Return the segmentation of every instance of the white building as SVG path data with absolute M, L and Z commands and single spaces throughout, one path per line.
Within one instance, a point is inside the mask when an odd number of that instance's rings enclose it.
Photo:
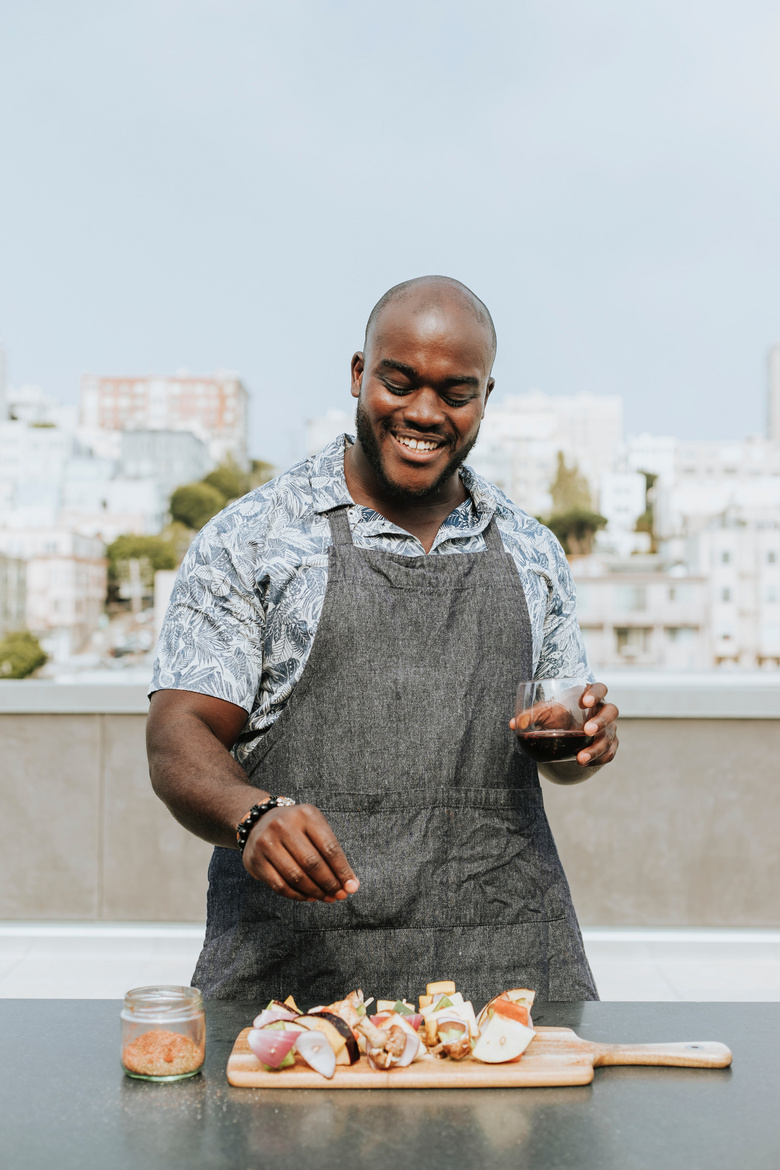
M 99 622 L 106 596 L 106 565 L 103 542 L 60 527 L 24 531 L 0 527 L 0 553 L 26 562 L 26 591 L 25 624 L 40 640 L 47 653 L 55 659 L 65 658 L 82 649 Z
M 42 424 L 11 420 L 0 423 L 0 496 L 5 504 L 2 523 L 20 528 L 57 525 L 61 500 L 61 489 L 65 468 L 75 449 L 75 441 L 72 434 L 48 423 Z
M 26 621 L 26 562 L 20 558 L 10 557 L 0 553 L 0 638 L 4 637 L 7 633 L 23 629 Z
M 634 553 L 646 553 L 650 551 L 651 537 L 649 533 L 635 531 L 637 521 L 645 513 L 647 506 L 646 492 L 647 482 L 643 474 L 632 471 L 605 472 L 600 479 L 598 499 L 598 510 L 608 521 L 607 528 L 598 533 L 598 546 L 600 550 L 608 550 L 620 557 L 627 557 Z
M 231 457 L 243 468 L 247 466 L 248 393 L 236 374 L 218 372 L 209 376 L 196 376 L 184 373 L 173 376 L 144 375 L 138 376 L 107 376 L 85 375 L 80 386 L 79 424 L 88 432 L 105 431 L 148 430 L 190 431 L 207 444 L 213 466 Z
M 667 541 L 663 545 L 666 556 L 673 556 L 707 579 L 713 665 L 776 668 L 780 667 L 780 511 L 773 508 L 760 511 L 734 508 L 709 518 L 688 536 Z
M 671 568 L 656 556 L 630 557 L 624 560 L 596 555 L 588 558 L 574 558 L 572 565 L 577 591 L 578 616 L 592 667 L 611 668 L 628 665 L 686 670 L 707 669 L 711 664 L 708 580 L 704 577 L 684 575 L 685 570 Z
M 120 534 L 128 533 L 152 535 L 160 532 L 165 522 L 168 498 L 162 491 L 156 478 L 132 479 L 116 475 L 105 474 L 106 461 L 86 459 L 73 459 L 69 464 L 63 487 L 59 519 L 61 524 L 75 532 L 98 538 L 108 545 Z
M 600 482 L 603 475 L 616 469 L 623 437 L 623 405 L 621 396 L 582 394 L 558 397 L 533 390 L 530 394 L 508 396 L 501 403 L 490 398 L 478 441 L 467 461 L 478 471 L 501 487 L 513 501 L 535 516 L 549 514 L 552 509 L 550 487 L 555 478 L 558 452 L 562 451 L 569 466 L 575 463 L 588 482 L 594 505 L 598 503 Z
M 119 459 L 120 472 L 127 479 L 155 479 L 166 502 L 177 487 L 202 479 L 213 466 L 207 444 L 190 431 L 133 429 L 121 432 L 121 451 Z

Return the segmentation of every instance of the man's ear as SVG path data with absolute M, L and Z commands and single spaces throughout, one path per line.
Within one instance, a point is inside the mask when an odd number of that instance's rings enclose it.
M 351 393 L 355 398 L 359 397 L 361 389 L 364 370 L 364 352 L 358 351 L 353 356 L 351 360 Z
M 485 398 L 485 402 L 483 407 L 482 418 L 484 418 L 485 410 L 488 400 L 493 389 L 496 381 L 492 378 L 490 378 L 487 384 Z

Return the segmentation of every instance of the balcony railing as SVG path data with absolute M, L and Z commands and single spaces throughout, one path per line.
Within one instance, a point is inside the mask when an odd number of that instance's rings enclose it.
M 549 815 L 582 923 L 604 926 L 780 926 L 780 783 L 780 678 L 776 675 L 725 673 L 681 675 L 627 672 L 607 676 L 611 694 L 621 708 L 621 748 L 615 763 L 585 784 L 564 788 L 542 782 Z M 206 868 L 211 848 L 182 829 L 153 794 L 148 779 L 144 745 L 146 699 L 143 688 L 0 681 L 0 816 L 4 829 L 4 847 L 0 854 L 0 919 L 80 921 L 202 921 L 205 913 Z

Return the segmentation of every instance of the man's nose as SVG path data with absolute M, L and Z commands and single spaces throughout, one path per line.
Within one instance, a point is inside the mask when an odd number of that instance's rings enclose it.
M 440 397 L 434 390 L 422 387 L 414 394 L 406 399 L 404 414 L 405 420 L 409 423 L 425 429 L 441 426 L 445 419 Z

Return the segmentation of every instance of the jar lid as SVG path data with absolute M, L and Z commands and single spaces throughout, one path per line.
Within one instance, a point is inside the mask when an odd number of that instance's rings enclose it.
M 180 985 L 152 985 L 129 990 L 124 996 L 124 1010 L 136 1018 L 152 1020 L 169 1019 L 184 1016 L 188 1016 L 203 1010 L 203 1001 L 199 989 Z

